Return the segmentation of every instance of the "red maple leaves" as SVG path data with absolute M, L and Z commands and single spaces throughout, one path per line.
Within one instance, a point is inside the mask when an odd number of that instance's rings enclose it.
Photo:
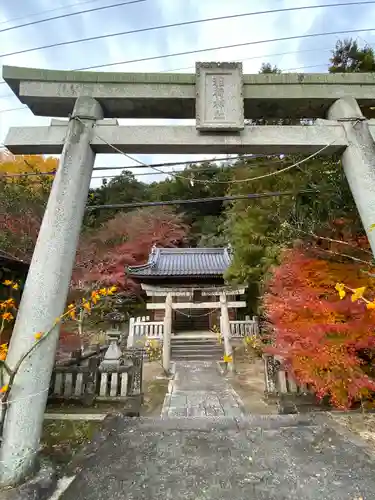
M 365 362 L 366 355 L 371 357 L 375 346 L 375 312 L 367 310 L 363 302 L 352 302 L 349 296 L 340 301 L 334 286 L 338 282 L 346 283 L 354 288 L 362 286 L 365 280 L 370 294 L 375 292 L 374 281 L 364 279 L 364 275 L 360 273 L 360 266 L 356 263 L 344 263 L 332 262 L 304 254 L 302 250 L 289 250 L 284 253 L 281 265 L 274 270 L 264 301 L 265 310 L 269 321 L 273 328 L 274 344 L 272 351 L 283 356 L 287 364 L 299 382 L 312 385 L 319 397 L 328 395 L 336 406 L 347 407 L 355 400 L 375 390 L 375 383 L 371 377 L 371 365 Z
M 136 284 L 125 275 L 125 267 L 146 263 L 152 246 L 174 247 L 180 245 L 184 240 L 187 233 L 187 228 L 183 222 L 183 218 L 172 210 L 164 208 L 159 208 L 155 210 L 148 209 L 138 210 L 127 213 L 120 213 L 95 232 L 82 238 L 78 249 L 75 269 L 73 275 L 73 285 L 82 287 L 98 282 L 107 285 L 115 285 L 126 291 L 134 292 L 137 288 Z

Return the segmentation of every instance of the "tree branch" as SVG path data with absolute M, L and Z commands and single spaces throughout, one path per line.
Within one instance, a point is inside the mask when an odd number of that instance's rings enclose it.
M 350 259 L 364 264 L 370 267 L 374 267 L 374 263 L 369 261 L 365 261 L 365 260 L 354 257 L 350 255 L 332 251 L 333 250 L 329 250 L 320 248 L 317 250 L 324 252 L 334 255 Z
M 294 227 L 295 230 L 300 232 L 311 236 L 317 239 L 325 240 L 330 242 L 342 244 L 348 246 L 352 248 L 366 253 L 372 256 L 372 252 L 365 249 L 360 248 L 348 242 L 327 237 L 319 236 L 316 234 L 312 232 L 308 232 L 301 229 L 295 228 Z

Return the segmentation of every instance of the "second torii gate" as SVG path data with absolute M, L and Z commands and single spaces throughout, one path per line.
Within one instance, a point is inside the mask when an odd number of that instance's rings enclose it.
M 342 153 L 343 166 L 372 249 L 375 253 L 375 233 L 368 230 L 375 221 L 375 127 L 369 119 L 374 117 L 375 74 L 349 74 L 335 75 L 319 74 L 243 75 L 241 63 L 196 63 L 196 74 L 151 74 L 76 72 L 3 67 L 3 77 L 14 92 L 37 116 L 69 117 L 69 121 L 53 120 L 48 127 L 16 127 L 10 129 L 5 144 L 13 154 L 61 154 L 60 165 L 56 174 L 31 264 L 11 342 L 7 360 L 12 369 L 33 343 L 35 332 L 47 331 L 64 309 L 96 153 L 129 153 L 164 154 L 213 153 L 313 154 L 322 149 L 322 154 Z M 59 331 L 57 327 L 32 353 L 17 374 L 10 395 L 11 403 L 6 413 L 0 457 L 0 480 L 2 484 L 15 484 L 32 469 L 38 447 Z M 196 126 L 158 126 L 118 125 L 117 118 L 196 119 Z M 245 120 L 259 118 L 320 119 L 312 126 L 245 126 Z

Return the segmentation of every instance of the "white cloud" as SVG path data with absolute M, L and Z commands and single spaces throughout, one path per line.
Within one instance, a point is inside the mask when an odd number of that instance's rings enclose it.
M 72 69 L 99 64 L 137 59 L 220 46 L 320 32 L 371 27 L 375 19 L 375 8 L 371 5 L 366 6 L 331 8 L 253 16 L 126 35 L 16 55 L 2 59 L 0 63 L 22 66 L 61 69 Z M 141 3 L 68 18 L 2 33 L 5 24 L 0 24 L 0 50 L 2 54 L 37 46 L 105 34 L 204 18 L 238 14 L 252 11 L 294 7 L 295 0 L 265 0 L 257 10 L 245 0 L 230 2 L 223 0 L 148 0 Z M 325 37 L 257 44 L 122 65 L 100 69 L 100 71 L 164 71 L 173 70 L 194 72 L 195 61 L 221 61 L 230 60 L 243 61 L 245 73 L 257 73 L 262 62 L 270 62 L 284 69 L 308 67 L 307 71 L 319 72 L 324 70 L 329 58 L 329 52 L 338 37 Z M 48 119 L 33 116 L 29 110 L 6 112 L 1 111 L 22 106 L 16 97 L 7 97 L 11 93 L 7 85 L 0 85 L 0 142 L 3 141 L 9 127 L 40 125 L 48 123 Z M 0 2 L 0 21 L 52 8 L 49 0 Z M 97 160 L 97 165 L 130 165 L 131 161 L 119 155 L 101 155 Z M 114 0 L 105 0 L 55 12 L 59 14 L 114 3 Z M 182 157 L 153 155 L 146 158 L 148 162 L 179 161 Z M 298 6 L 322 4 L 322 0 L 299 0 Z M 55 8 L 73 3 L 73 0 L 60 0 L 52 5 Z M 365 33 L 363 37 L 371 43 L 375 40 L 371 33 Z M 21 21 L 34 20 L 44 16 L 34 16 Z M 295 51 L 288 55 L 276 55 Z M 93 186 L 101 182 L 94 180 Z M 327 4 L 332 0 L 323 0 Z

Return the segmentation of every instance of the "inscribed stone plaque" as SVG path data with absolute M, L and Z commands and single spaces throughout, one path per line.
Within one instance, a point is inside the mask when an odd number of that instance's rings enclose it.
M 203 131 L 238 131 L 244 129 L 243 85 L 242 72 L 242 63 L 198 63 L 196 65 L 196 129 Z

